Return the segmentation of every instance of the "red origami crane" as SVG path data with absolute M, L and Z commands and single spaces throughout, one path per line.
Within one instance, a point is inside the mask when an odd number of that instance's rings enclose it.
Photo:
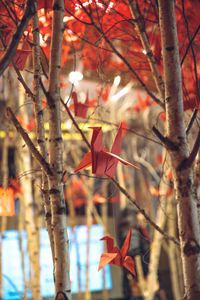
M 86 95 L 85 103 L 78 102 L 77 94 L 78 93 L 74 92 L 73 91 L 71 96 L 74 102 L 74 108 L 75 116 L 83 118 L 87 118 L 86 117 L 87 112 L 90 107 L 94 107 L 94 105 L 93 101 L 89 101 L 88 95 L 88 91 Z
M 114 247 L 114 241 L 112 237 L 110 236 L 106 236 L 101 239 L 102 240 L 106 240 L 107 246 L 107 253 L 103 253 L 101 256 L 98 271 L 103 268 L 106 264 L 113 264 L 122 267 L 122 266 L 129 270 L 136 277 L 135 266 L 133 259 L 129 256 L 127 256 L 127 253 L 129 249 L 130 245 L 131 236 L 132 232 L 131 228 L 130 228 L 127 236 L 121 249 L 120 251 L 117 246 Z
M 139 168 L 132 164 L 126 161 L 119 157 L 121 151 L 122 133 L 122 127 L 120 124 L 120 126 L 112 147 L 111 152 L 108 152 L 107 148 L 102 146 L 102 128 L 100 127 L 89 127 L 93 129 L 93 133 L 91 143 L 91 152 L 88 152 L 83 158 L 74 172 L 77 172 L 87 168 L 92 165 L 92 172 L 93 174 L 102 175 L 106 175 L 111 178 L 114 177 L 116 169 L 118 162 L 119 161 L 124 164 L 139 169 Z

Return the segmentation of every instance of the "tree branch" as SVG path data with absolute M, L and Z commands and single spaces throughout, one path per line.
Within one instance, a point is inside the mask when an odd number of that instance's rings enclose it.
M 52 172 L 48 163 L 39 152 L 31 140 L 28 135 L 18 121 L 15 116 L 11 108 L 9 107 L 7 107 L 7 116 L 9 120 L 13 123 L 17 131 L 18 131 L 28 147 L 33 156 L 36 158 L 40 165 L 44 170 L 46 174 L 51 176 L 52 174 Z
M 34 14 L 35 12 L 35 8 L 34 4 L 35 0 L 27 0 L 27 3 L 24 12 L 24 14 L 18 27 L 17 28 L 16 32 L 13 34 L 12 39 L 5 53 L 0 61 L 0 75 L 2 75 L 2 74 L 8 66 L 10 62 L 14 56 L 16 52 L 17 47 L 22 36 L 27 26 L 30 19 Z
M 172 241 L 177 245 L 180 245 L 179 241 L 174 238 L 175 237 L 170 236 L 164 231 L 155 223 L 152 220 L 146 213 L 144 209 L 142 209 L 134 198 L 132 198 L 130 194 L 121 186 L 119 184 L 113 177 L 112 180 L 112 181 L 118 188 L 127 198 L 134 206 L 136 206 L 139 211 L 152 226 L 159 232 L 164 236 L 164 238 L 168 239 Z
M 169 138 L 163 136 L 155 126 L 153 126 L 152 129 L 155 134 L 167 149 L 173 151 L 178 151 L 179 149 L 180 148 L 176 145 L 170 140 L 169 139 Z
M 188 158 L 184 159 L 179 166 L 178 165 L 177 171 L 180 171 L 187 168 L 191 167 L 194 161 L 199 149 L 200 145 L 200 129 L 197 136 L 197 137 L 192 150 Z
M 156 86 L 161 98 L 163 103 L 164 103 L 165 97 L 165 92 L 164 83 L 161 75 L 158 70 L 154 56 L 150 46 L 148 36 L 146 32 L 145 25 L 144 17 L 143 17 L 137 4 L 135 5 L 133 1 L 134 0 L 129 0 L 129 6 L 135 23 L 136 29 L 138 33 L 143 47 L 146 52 L 147 59 L 149 63 Z

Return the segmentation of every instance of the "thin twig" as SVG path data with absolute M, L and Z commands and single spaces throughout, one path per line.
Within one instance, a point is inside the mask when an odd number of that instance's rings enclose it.
M 121 186 L 119 184 L 113 177 L 112 180 L 112 181 L 118 188 L 127 198 L 134 206 L 136 206 L 139 211 L 151 225 L 167 239 L 173 241 L 176 245 L 180 245 L 179 241 L 173 237 L 168 235 L 165 231 L 164 231 L 146 214 L 145 210 L 141 208 L 135 199 Z
M 137 4 L 135 5 L 133 1 L 134 0 L 129 0 L 129 6 L 135 23 L 136 29 L 138 33 L 143 47 L 146 52 L 147 59 L 149 63 L 152 73 L 154 81 L 163 103 L 164 103 L 165 95 L 165 89 L 163 80 L 161 74 L 160 74 L 152 51 L 150 46 L 148 37 L 146 31 L 144 17 L 143 17 Z
M 163 136 L 155 126 L 153 126 L 152 129 L 155 134 L 160 140 L 167 149 L 173 151 L 178 151 L 179 149 L 180 148 L 176 145 L 170 140 L 169 139 L 169 138 Z
M 199 110 L 197 109 L 196 108 L 193 112 L 192 116 L 186 129 L 186 135 L 188 135 L 190 131 L 190 129 L 191 129 L 193 124 L 195 120 Z
M 178 165 L 177 171 L 180 171 L 187 168 L 190 168 L 194 161 L 198 152 L 200 145 L 200 129 L 197 136 L 197 137 L 192 150 L 188 158 L 184 159 L 179 166 Z

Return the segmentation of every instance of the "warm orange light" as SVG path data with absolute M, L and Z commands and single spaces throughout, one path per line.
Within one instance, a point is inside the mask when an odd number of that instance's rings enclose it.
M 0 188 L 0 216 L 14 216 L 15 214 L 14 194 L 14 192 L 12 188 Z

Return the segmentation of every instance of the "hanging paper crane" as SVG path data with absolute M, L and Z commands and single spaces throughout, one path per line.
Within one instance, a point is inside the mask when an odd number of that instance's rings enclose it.
M 94 174 L 101 175 L 105 175 L 112 178 L 115 174 L 116 169 L 118 162 L 119 161 L 124 164 L 139 169 L 139 168 L 132 164 L 126 161 L 119 157 L 119 156 L 121 152 L 122 134 L 122 126 L 120 125 L 115 139 L 112 147 L 111 152 L 108 152 L 107 148 L 102 146 L 102 128 L 100 127 L 89 127 L 93 129 L 93 133 L 91 143 L 91 152 L 88 152 L 83 158 L 77 167 L 74 172 L 77 172 L 87 168 L 92 165 L 92 173 Z
M 122 267 L 122 266 L 129 270 L 135 277 L 136 275 L 135 268 L 135 264 L 133 260 L 130 256 L 127 256 L 127 255 L 130 245 L 131 236 L 132 232 L 131 228 L 130 228 L 127 236 L 121 249 L 120 251 L 117 246 L 114 247 L 114 240 L 112 236 L 106 236 L 101 239 L 101 240 L 105 240 L 107 245 L 107 253 L 103 253 L 100 258 L 100 261 L 98 271 L 103 268 L 106 264 L 112 264 L 117 266 Z
M 87 92 L 86 96 L 85 103 L 78 102 L 77 94 L 78 93 L 74 92 L 73 91 L 71 96 L 74 102 L 74 110 L 75 116 L 83 118 L 87 118 L 86 117 L 87 112 L 90 107 L 94 107 L 95 106 L 94 102 L 96 102 L 96 98 L 95 101 L 89 101 L 88 92 Z

